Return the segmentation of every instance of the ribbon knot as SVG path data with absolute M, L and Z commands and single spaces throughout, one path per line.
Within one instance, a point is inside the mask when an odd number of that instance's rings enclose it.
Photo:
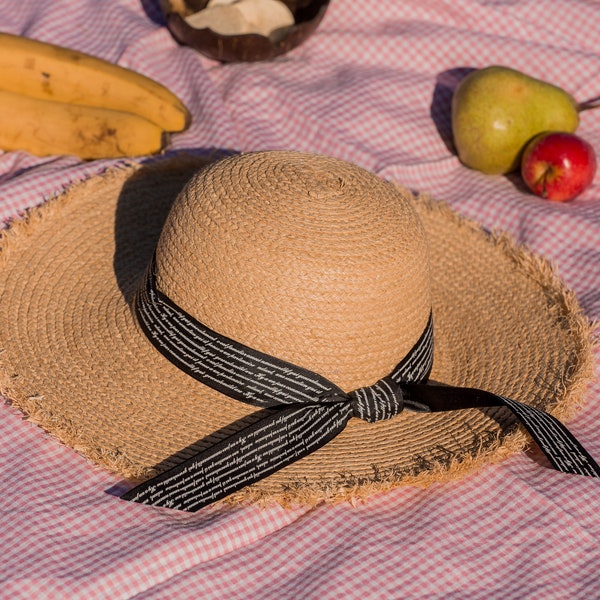
M 349 395 L 353 412 L 353 416 L 360 418 L 368 422 L 374 422 L 386 419 L 390 419 L 402 411 L 404 407 L 403 396 L 400 386 L 389 377 L 381 379 L 371 386 L 363 387 L 353 391 Z

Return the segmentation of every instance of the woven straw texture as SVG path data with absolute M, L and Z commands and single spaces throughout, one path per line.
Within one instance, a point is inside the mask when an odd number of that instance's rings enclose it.
M 3 392 L 34 421 L 95 462 L 127 477 L 144 478 L 177 462 L 251 420 L 253 408 L 227 398 L 188 378 L 159 354 L 138 329 L 129 307 L 156 244 L 159 287 L 184 309 L 223 334 L 326 375 L 346 389 L 369 384 L 390 371 L 421 333 L 432 305 L 435 328 L 434 380 L 490 390 L 546 409 L 562 419 L 572 416 L 591 371 L 590 330 L 574 299 L 545 262 L 501 236 L 491 236 L 438 202 L 413 195 L 347 163 L 315 155 L 274 152 L 234 156 L 203 169 L 190 181 L 202 164 L 190 157 L 118 168 L 83 182 L 16 223 L 4 234 L 0 259 L 0 335 Z M 359 497 L 405 483 L 426 484 L 459 476 L 482 463 L 500 460 L 523 447 L 527 440 L 506 410 L 488 409 L 431 415 L 404 413 L 389 421 L 369 424 L 354 418 L 343 433 L 319 451 L 229 498 L 309 503 Z

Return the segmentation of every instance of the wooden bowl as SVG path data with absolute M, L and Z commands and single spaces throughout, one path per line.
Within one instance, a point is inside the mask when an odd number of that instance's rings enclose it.
M 209 58 L 223 62 L 250 61 L 268 60 L 283 54 L 300 45 L 316 30 L 328 7 L 330 0 L 281 0 L 291 11 L 294 16 L 295 23 L 283 38 L 275 42 L 265 36 L 257 34 L 221 35 L 207 28 L 201 29 L 192 28 L 184 18 L 205 8 L 209 0 L 161 0 L 161 7 L 165 16 L 169 31 L 180 44 L 190 46 Z

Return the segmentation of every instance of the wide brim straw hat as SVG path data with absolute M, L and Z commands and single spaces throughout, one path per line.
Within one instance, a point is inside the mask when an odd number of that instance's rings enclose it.
M 389 373 L 412 346 L 432 313 L 435 339 L 432 379 L 446 384 L 481 388 L 542 409 L 565 421 L 579 408 L 593 369 L 591 327 L 573 296 L 546 261 L 514 243 L 506 234 L 490 233 L 431 198 L 416 195 L 352 164 L 324 156 L 287 151 L 246 153 L 215 160 L 186 155 L 118 166 L 76 184 L 14 222 L 2 233 L 0 260 L 0 377 L 2 394 L 33 421 L 96 464 L 133 481 L 142 481 L 176 464 L 252 420 L 257 408 L 219 393 L 180 370 L 148 341 L 131 307 L 152 257 L 156 257 L 157 283 L 162 292 L 206 326 L 255 349 L 322 374 L 346 391 L 370 384 Z M 530 440 L 509 410 L 497 407 L 426 414 L 405 411 L 388 420 L 370 423 L 354 417 L 337 437 L 313 453 L 228 497 L 228 501 L 277 501 L 287 504 L 357 499 L 404 484 L 424 485 L 450 480 L 523 450 Z

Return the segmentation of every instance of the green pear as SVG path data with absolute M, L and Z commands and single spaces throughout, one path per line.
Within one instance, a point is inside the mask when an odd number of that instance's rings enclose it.
M 574 132 L 579 124 L 578 106 L 573 97 L 559 87 L 504 66 L 493 65 L 470 73 L 458 85 L 452 99 L 452 131 L 459 158 L 466 166 L 490 174 L 503 174 L 516 170 L 519 166 L 520 157 L 525 144 L 534 136 L 544 131 Z

